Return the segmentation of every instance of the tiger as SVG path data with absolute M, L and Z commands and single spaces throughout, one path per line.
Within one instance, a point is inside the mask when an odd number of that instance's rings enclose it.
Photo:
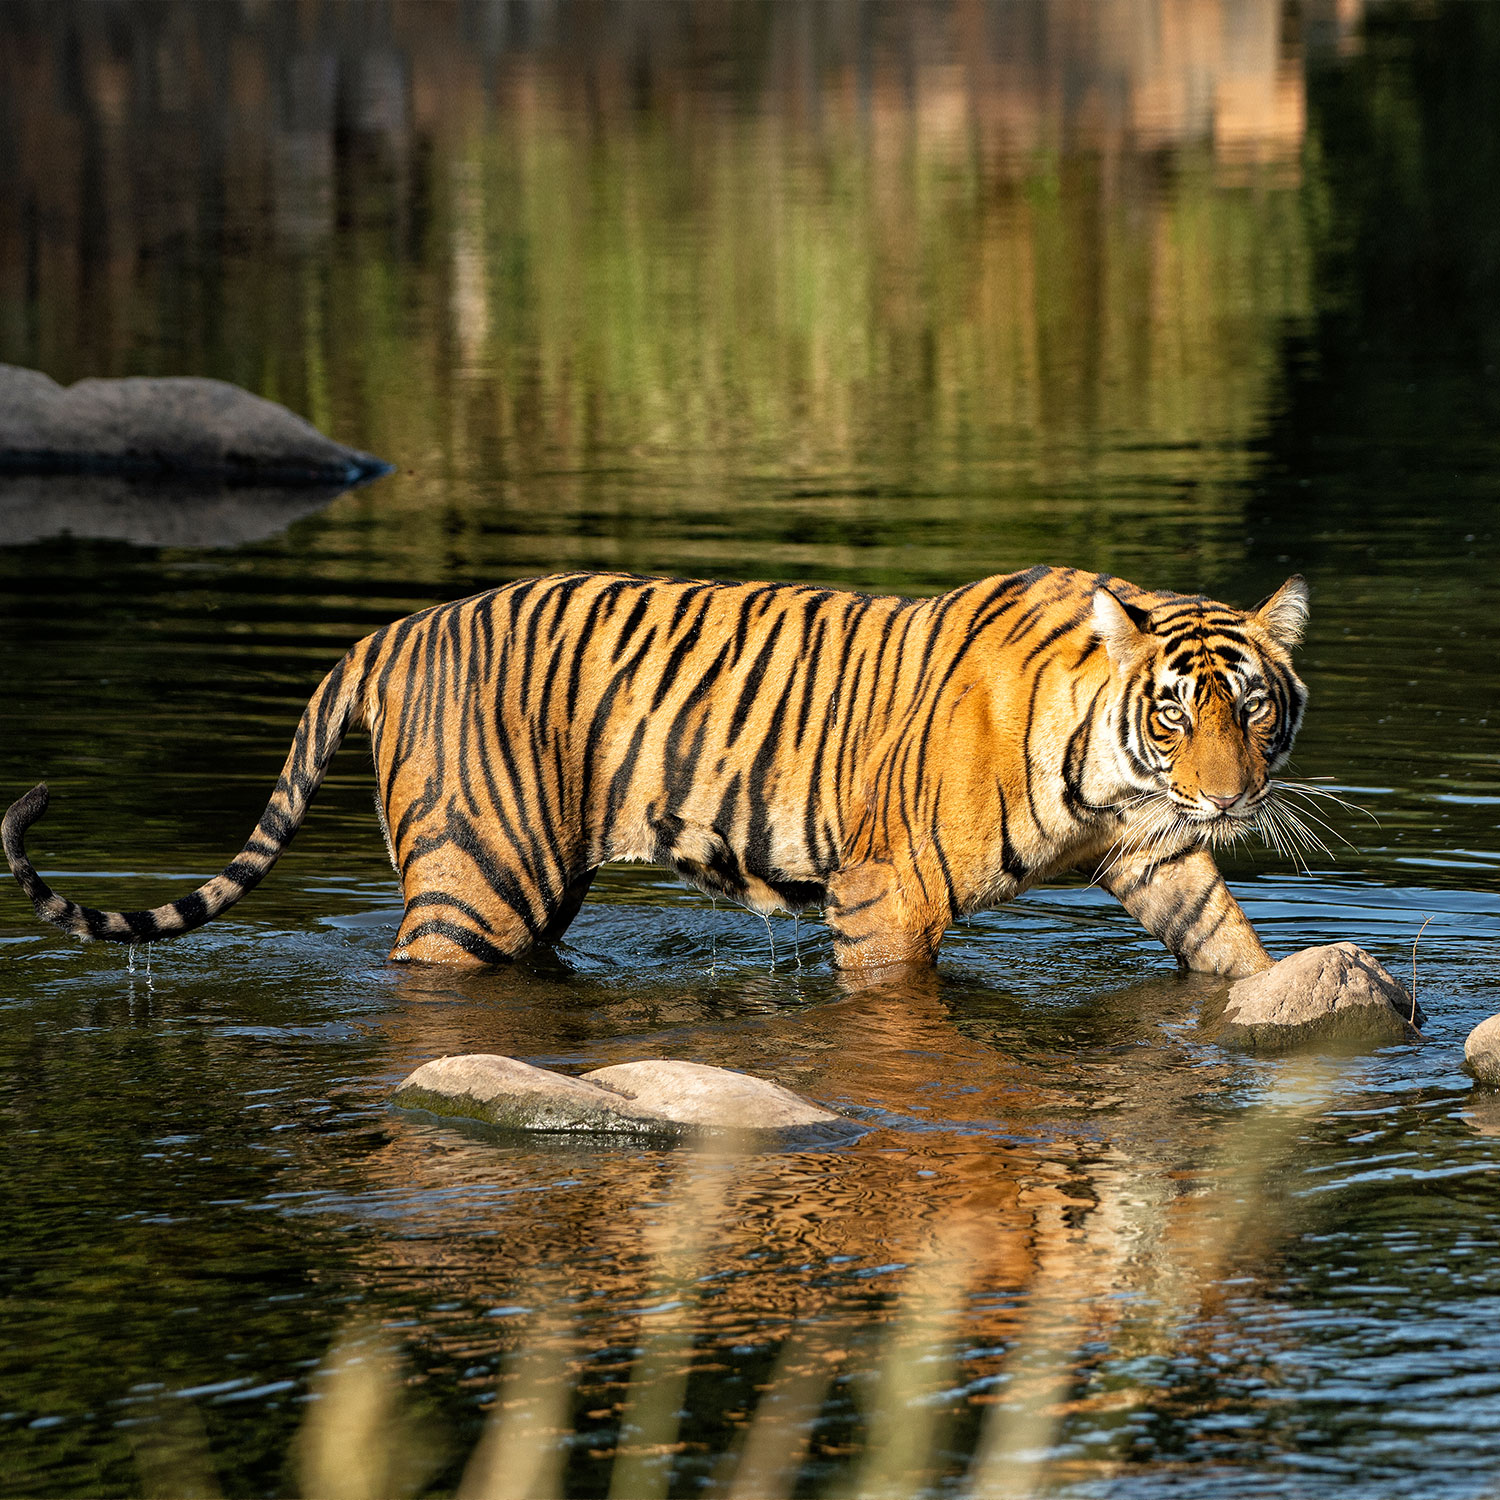
M 759 914 L 822 908 L 839 970 L 932 964 L 949 926 L 1073 870 L 1088 874 L 1189 970 L 1235 978 L 1264 970 L 1272 961 L 1217 868 L 1212 851 L 1266 827 L 1308 696 L 1291 663 L 1308 615 L 1308 585 L 1295 574 L 1253 611 L 1071 568 L 1040 565 L 926 598 L 879 596 L 795 583 L 685 580 L 581 571 L 518 581 L 393 622 L 352 646 L 311 695 L 266 808 L 238 856 L 196 891 L 146 912 L 94 911 L 53 892 L 27 859 L 23 837 L 49 803 L 44 782 L 11 805 L 0 830 L 9 866 L 40 917 L 82 938 L 137 944 L 192 931 L 233 906 L 262 881 L 295 835 L 351 722 L 369 730 L 380 821 L 405 904 L 390 959 L 467 966 L 500 964 L 562 937 L 605 861 L 650 861 Z

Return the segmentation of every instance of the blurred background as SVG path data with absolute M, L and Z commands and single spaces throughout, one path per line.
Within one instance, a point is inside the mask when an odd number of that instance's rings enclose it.
M 434 600 L 559 566 L 800 578 L 921 593 L 1043 559 L 1252 603 L 1296 567 L 1314 581 L 1317 650 L 1379 618 L 1403 679 L 1461 738 L 1492 655 L 1490 562 L 1499 222 L 1488 64 L 1500 53 L 1500 25 L 1485 6 L 1365 8 L 1352 0 L 1100 0 L 891 5 L 706 3 L 49 4 L 5 3 L 0 78 L 0 357 L 53 375 L 204 374 L 239 382 L 399 465 L 398 476 L 340 501 L 235 573 L 275 574 L 314 614 L 341 595 L 316 659 L 351 634 Z M 39 568 L 73 579 L 119 554 L 65 542 L 20 553 L 23 594 Z M 117 508 L 69 528 L 170 543 L 164 522 Z M 29 497 L 1 507 L 15 541 L 48 534 Z M 1387 716 L 1384 691 L 1348 685 L 1361 724 Z M 284 533 L 287 517 L 268 511 L 219 540 Z M 1309 721 L 1310 745 L 1335 728 L 1341 704 Z M 1433 634 L 1448 635 L 1440 682 L 1427 672 Z M 199 607 L 176 578 L 161 613 Z M 14 675 L 30 680 L 25 628 Z M 50 590 L 31 607 L 55 620 Z
M 572 1486 L 603 1493 L 651 1274 L 640 1234 L 670 1199 L 673 1155 L 480 1142 L 391 1115 L 383 1101 L 406 1070 L 441 1051 L 495 1050 L 566 1068 L 664 1054 L 769 1073 L 871 1123 L 857 1147 L 755 1159 L 731 1187 L 736 1229 L 706 1261 L 723 1288 L 699 1328 L 672 1493 L 706 1488 L 794 1324 L 826 1332 L 833 1393 L 813 1428 L 799 1496 L 846 1483 L 889 1303 L 879 1278 L 913 1264 L 932 1225 L 974 1218 L 988 1238 L 940 1403 L 957 1425 L 920 1484 L 956 1484 L 1051 1245 L 1114 1247 L 1067 1295 L 1088 1305 L 1047 1481 L 1071 1494 L 1299 1495 L 1487 1494 L 1500 1448 L 1493 1135 L 1460 1067 L 1466 1029 L 1497 1007 L 1496 496 L 1500 489 L 1500 6 L 1439 0 L 827 0 L 387 0 L 0 0 L 0 359 L 53 375 L 200 374 L 238 382 L 397 465 L 395 474 L 330 501 L 134 483 L 64 508 L 50 482 L 0 480 L 0 801 L 48 777 L 54 809 L 31 837 L 38 866 L 94 904 L 153 903 L 223 863 L 259 814 L 306 696 L 351 640 L 410 610 L 531 573 L 574 567 L 793 579 L 922 595 L 1043 560 L 1252 605 L 1297 570 L 1313 584 L 1309 714 L 1295 766 L 1368 810 L 1332 816 L 1325 850 L 1236 854 L 1234 885 L 1275 951 L 1350 937 L 1408 975 L 1418 927 L 1427 1046 L 1348 1062 L 1266 1198 L 1254 1254 L 1212 1264 L 1185 1342 L 1161 1332 L 1160 1256 L 1172 1213 L 1204 1203 L 1219 1136 L 1286 1082 L 1278 1064 L 1228 1058 L 1197 1030 L 1205 997 L 1099 893 L 1066 887 L 965 925 L 926 992 L 861 1000 L 838 990 L 818 924 L 760 926 L 644 871 L 606 871 L 559 958 L 488 978 L 396 974 L 382 960 L 398 914 L 361 743 L 343 752 L 298 843 L 252 902 L 145 965 L 41 931 L 14 892 L 0 906 L 0 1165 L 15 1275 L 0 1296 L 0 1491 L 135 1494 L 149 1478 L 134 1431 L 167 1432 L 185 1409 L 230 1493 L 281 1493 L 310 1374 L 354 1309 L 388 1330 L 450 1445 L 422 1483 L 453 1488 L 523 1311 L 562 1300 L 579 1339 Z

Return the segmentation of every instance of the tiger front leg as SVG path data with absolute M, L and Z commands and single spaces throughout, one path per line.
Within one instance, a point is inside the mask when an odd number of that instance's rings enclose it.
M 934 962 L 939 944 L 952 916 L 944 893 L 913 867 L 903 870 L 887 860 L 866 860 L 843 869 L 830 879 L 824 916 L 834 938 L 834 965 L 843 970 L 869 970 L 901 965 L 929 966 Z
M 1237 978 L 1264 971 L 1273 962 L 1206 849 L 1198 848 L 1155 863 L 1140 853 L 1118 862 L 1099 882 L 1189 970 Z

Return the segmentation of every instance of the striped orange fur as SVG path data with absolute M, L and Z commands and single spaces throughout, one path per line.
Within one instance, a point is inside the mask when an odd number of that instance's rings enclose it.
M 1209 849 L 1261 826 L 1307 697 L 1290 663 L 1306 612 L 1306 585 L 1295 577 L 1252 613 L 1073 569 L 1038 567 L 919 601 L 773 583 L 732 584 L 579 573 L 518 582 L 397 621 L 355 645 L 313 693 L 266 811 L 237 859 L 197 891 L 148 912 L 95 912 L 52 892 L 25 856 L 23 833 L 47 807 L 45 784 L 18 799 L 4 818 L 3 842 L 12 870 L 42 917 L 82 937 L 137 943 L 192 930 L 235 903 L 266 875 L 297 829 L 350 723 L 369 727 L 383 824 L 406 904 L 392 959 L 495 964 L 564 932 L 605 860 L 651 860 L 759 912 L 823 907 L 841 967 L 930 961 L 950 924 L 1073 868 L 1089 872 L 1190 968 L 1239 976 L 1271 961 L 1217 871 Z

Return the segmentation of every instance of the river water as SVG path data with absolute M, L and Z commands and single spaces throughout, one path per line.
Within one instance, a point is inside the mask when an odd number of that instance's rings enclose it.
M 453 1490 L 513 1351 L 550 1338 L 573 1386 L 568 1492 L 606 1492 L 633 1360 L 674 1298 L 687 1306 L 685 1421 L 658 1457 L 674 1494 L 724 1493 L 723 1466 L 788 1343 L 820 1380 L 796 1440 L 798 1495 L 839 1494 L 882 1433 L 880 1370 L 907 1370 L 937 1428 L 884 1463 L 891 1493 L 957 1493 L 976 1444 L 1030 1411 L 1031 1485 L 1072 1496 L 1489 1495 L 1500 1459 L 1500 1105 L 1461 1071 L 1465 1033 L 1500 1006 L 1497 519 L 1500 331 L 1500 13 L 1488 6 L 1177 0 L 1130 5 L 234 5 L 5 5 L 0 24 L 0 357 L 56 376 L 194 372 L 242 382 L 397 465 L 394 475 L 330 501 L 144 486 L 0 482 L 0 791 L 49 780 L 54 806 L 31 840 L 39 868 L 94 905 L 151 905 L 219 868 L 260 814 L 303 702 L 347 643 L 409 610 L 526 574 L 584 566 L 929 593 L 1045 560 L 1251 605 L 1298 570 L 1314 589 L 1302 671 L 1313 696 L 1295 767 L 1355 803 L 1299 864 L 1263 848 L 1233 858 L 1231 881 L 1273 952 L 1351 938 L 1418 983 L 1427 1040 L 1317 1067 L 1221 1052 L 1199 1026 L 1216 1001 L 1097 891 L 1063 885 L 962 925 L 930 982 L 850 993 L 831 972 L 822 927 L 716 907 L 650 869 L 607 869 L 559 951 L 480 977 L 387 965 L 399 904 L 374 816 L 365 742 L 347 745 L 295 846 L 253 898 L 195 936 L 134 954 L 41 930 L 15 891 L 0 904 L 0 1491 L 29 1495 L 292 1491 L 318 1365 L 341 1336 L 393 1349 L 415 1423 L 400 1489 Z M 869 1126 L 850 1146 L 713 1160 L 664 1149 L 487 1139 L 392 1112 L 390 1090 L 420 1060 L 476 1049 L 575 1070 L 646 1056 L 689 1058 L 772 1076 Z M 655 1243 L 694 1229 L 688 1287 L 665 1300 Z M 942 1284 L 951 1304 L 912 1353 L 912 1288 Z

